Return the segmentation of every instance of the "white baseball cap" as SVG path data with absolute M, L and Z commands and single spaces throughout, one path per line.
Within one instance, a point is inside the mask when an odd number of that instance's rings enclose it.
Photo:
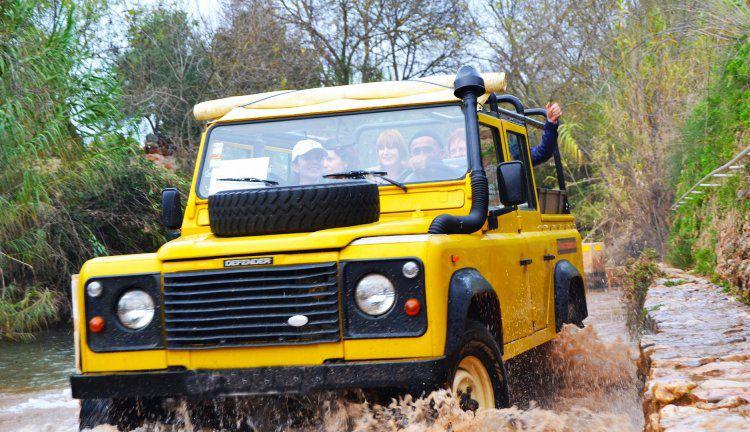
M 315 140 L 309 139 L 304 139 L 296 143 L 292 151 L 292 161 L 296 160 L 300 156 L 308 153 L 312 151 L 320 151 L 324 157 L 327 153 L 322 144 Z

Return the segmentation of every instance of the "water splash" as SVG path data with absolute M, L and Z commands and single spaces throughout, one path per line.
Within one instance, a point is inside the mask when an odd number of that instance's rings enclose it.
M 321 393 L 305 398 L 281 398 L 232 399 L 230 406 L 213 418 L 214 424 L 202 426 L 192 422 L 196 412 L 206 409 L 205 405 L 190 405 L 182 401 L 173 425 L 153 424 L 138 428 L 136 432 L 157 431 L 206 431 L 229 428 L 254 431 L 317 432 L 368 432 L 373 431 L 426 432 L 451 431 L 455 432 L 514 431 L 555 432 L 602 431 L 629 432 L 642 430 L 643 424 L 640 395 L 641 382 L 638 377 L 633 346 L 620 339 L 610 342 L 602 341 L 593 326 L 582 329 L 567 325 L 554 341 L 509 364 L 512 396 L 520 405 L 505 409 L 481 410 L 475 413 L 461 410 L 458 401 L 445 390 L 437 391 L 420 398 L 405 397 L 394 400 L 388 405 L 374 405 L 363 401 L 364 395 L 358 392 L 343 395 L 339 393 Z M 95 432 L 109 432 L 115 430 L 108 426 L 95 428 Z

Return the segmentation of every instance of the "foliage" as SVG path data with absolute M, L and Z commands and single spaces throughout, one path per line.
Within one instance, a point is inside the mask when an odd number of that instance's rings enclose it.
M 52 290 L 35 286 L 30 286 L 22 289 L 14 285 L 9 285 L 0 294 L 0 332 L 0 336 L 5 339 L 26 341 L 33 338 L 33 332 L 41 330 L 49 323 L 57 319 L 59 296 Z
M 659 268 L 655 261 L 658 256 L 657 251 L 646 249 L 638 259 L 629 259 L 626 264 L 622 272 L 622 294 L 626 315 L 626 322 L 628 329 L 633 336 L 638 336 L 642 331 L 644 327 L 646 314 L 644 307 L 645 300 L 648 289 L 657 277 L 663 276 L 663 272 Z
M 322 61 L 322 81 L 328 85 L 341 85 L 356 82 L 369 82 L 383 79 L 398 80 L 410 79 L 448 71 L 454 72 L 461 60 L 465 58 L 463 49 L 472 35 L 466 3 L 456 0 L 414 0 L 406 2 L 397 0 L 277 0 L 278 16 L 285 22 L 303 32 L 306 44 L 320 56 Z
M 192 117 L 192 106 L 207 96 L 207 82 L 211 74 L 211 60 L 203 39 L 197 34 L 197 23 L 189 18 L 187 12 L 168 6 L 161 7 L 130 10 L 126 17 L 128 26 L 126 35 L 127 47 L 114 59 L 114 72 L 122 88 L 124 113 L 132 118 L 142 118 L 149 124 L 153 137 L 162 154 L 178 154 L 178 160 L 185 161 L 193 159 L 200 129 Z M 191 165 L 179 164 L 188 172 Z
M 12 338 L 25 337 L 32 331 L 55 319 L 69 283 L 69 278 L 86 259 L 100 255 L 155 249 L 164 239 L 157 224 L 156 206 L 159 187 L 177 180 L 140 157 L 137 143 L 123 135 L 127 124 L 118 108 L 120 89 L 107 70 L 98 68 L 89 50 L 94 35 L 90 25 L 99 18 L 103 5 L 96 2 L 78 4 L 71 1 L 37 1 L 15 0 L 5 3 L 0 18 L 0 140 L 0 231 L 0 264 L 3 292 L 0 298 L 0 337 Z
M 714 169 L 728 161 L 736 152 L 750 144 L 748 140 L 750 127 L 750 42 L 743 41 L 736 44 L 725 61 L 717 67 L 717 77 L 704 97 L 693 108 L 686 122 L 681 139 L 682 148 L 673 155 L 673 177 L 678 196 Z M 694 266 L 699 273 L 713 276 L 717 262 L 717 227 L 731 210 L 739 211 L 741 219 L 749 216 L 750 210 L 746 197 L 738 193 L 746 183 L 741 172 L 740 177 L 723 182 L 721 187 L 710 190 L 708 196 L 692 199 L 680 207 L 675 215 L 670 234 L 668 259 L 674 265 L 685 268 Z

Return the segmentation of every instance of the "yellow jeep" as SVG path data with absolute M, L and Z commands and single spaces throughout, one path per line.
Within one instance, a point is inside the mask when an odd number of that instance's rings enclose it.
M 470 407 L 507 407 L 509 400 L 504 361 L 553 339 L 564 323 L 580 324 L 587 315 L 580 238 L 567 203 L 558 151 L 555 156 L 558 190 L 537 189 L 531 165 L 526 126 L 541 127 L 531 115 L 544 115 L 544 110 L 526 110 L 517 98 L 504 94 L 504 74 L 480 74 L 466 65 L 456 75 L 244 96 L 201 103 L 193 111 L 197 119 L 207 121 L 183 217 L 179 192 L 167 188 L 163 195 L 163 223 L 180 234 L 154 253 L 91 259 L 83 267 L 73 287 L 77 373 L 71 377 L 72 396 L 82 400 L 81 427 L 137 416 L 123 413 L 149 401 L 208 399 L 241 395 L 304 394 L 315 391 L 351 388 L 418 393 L 448 387 Z

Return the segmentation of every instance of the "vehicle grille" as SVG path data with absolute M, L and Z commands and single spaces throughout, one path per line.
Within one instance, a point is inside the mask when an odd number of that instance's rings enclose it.
M 187 349 L 255 345 L 300 344 L 338 341 L 340 337 L 339 312 L 339 295 L 337 287 L 337 263 L 263 267 L 224 270 L 164 274 L 164 306 L 167 349 Z M 295 315 L 305 315 L 309 320 L 308 324 L 298 327 L 290 326 L 286 320 Z

